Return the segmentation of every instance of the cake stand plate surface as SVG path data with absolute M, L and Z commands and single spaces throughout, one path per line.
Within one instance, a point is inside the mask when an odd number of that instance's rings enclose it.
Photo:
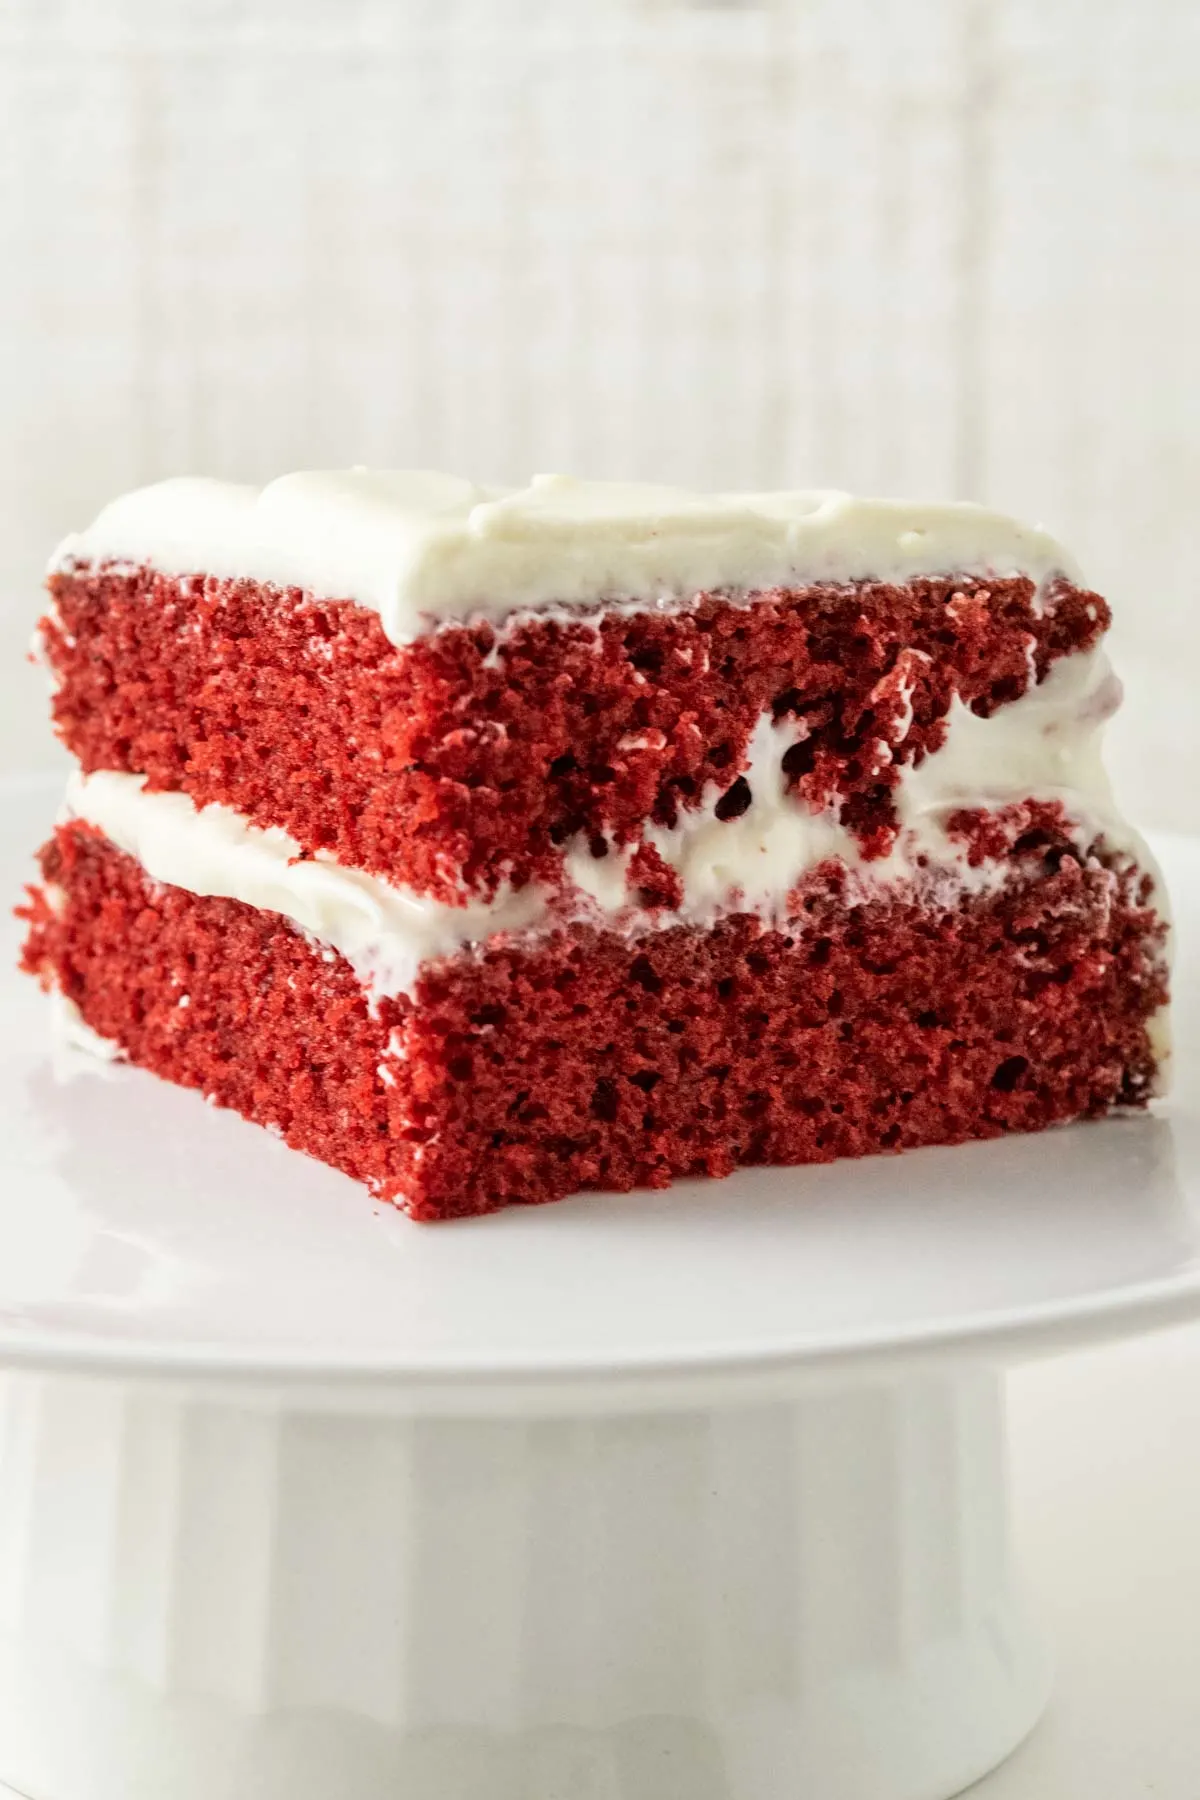
M 46 998 L 15 972 L 16 928 L 0 953 L 0 1586 L 0 1777 L 36 1800 L 793 1800 L 944 1800 L 1000 1760 L 1033 1724 L 1047 1695 L 1047 1661 L 1025 1615 L 1009 1549 L 1000 1365 L 1009 1360 L 1200 1313 L 1200 1024 L 1192 998 L 1200 963 L 1200 844 L 1162 845 L 1179 924 L 1176 1091 L 1152 1114 L 1002 1142 L 808 1170 L 759 1171 L 657 1194 L 594 1196 L 447 1226 L 419 1227 L 245 1123 L 129 1068 L 99 1069 L 53 1047 Z M 54 808 L 44 782 L 6 788 L 0 892 L 15 897 Z

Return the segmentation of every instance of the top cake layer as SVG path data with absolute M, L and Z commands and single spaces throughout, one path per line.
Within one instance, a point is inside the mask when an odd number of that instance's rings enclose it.
M 279 588 L 299 588 L 318 600 L 345 599 L 376 611 L 391 642 L 408 644 L 444 620 L 492 619 L 555 607 L 600 608 L 615 602 L 669 608 L 700 593 L 734 593 L 868 580 L 902 583 L 919 574 L 1028 575 L 1039 587 L 1054 576 L 1077 577 L 1071 558 L 1048 533 L 970 503 L 925 504 L 862 499 L 832 490 L 707 495 L 670 487 L 592 482 L 544 474 L 522 489 L 488 488 L 440 472 L 355 470 L 286 475 L 262 488 L 204 479 L 172 479 L 124 496 L 104 509 L 89 529 L 66 539 L 52 558 L 51 571 L 102 563 L 145 565 L 167 574 L 244 578 Z

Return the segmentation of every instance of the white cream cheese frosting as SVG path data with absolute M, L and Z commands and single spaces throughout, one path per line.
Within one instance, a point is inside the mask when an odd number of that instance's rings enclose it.
M 225 805 L 213 804 L 199 810 L 185 793 L 145 791 L 144 777 L 105 770 L 86 776 L 73 770 L 67 785 L 64 815 L 94 824 L 114 845 L 136 859 L 154 880 L 199 895 L 225 897 L 280 914 L 309 936 L 342 954 L 374 992 L 395 993 L 410 987 L 420 965 L 500 931 L 525 931 L 543 921 L 546 910 L 546 895 L 532 887 L 460 906 L 446 905 L 327 858 L 305 858 L 300 844 L 281 828 L 259 828 Z
M 969 869 L 961 843 L 950 837 L 944 825 L 957 811 L 998 808 L 1029 797 L 1058 802 L 1092 834 L 1102 829 L 1111 845 L 1147 860 L 1148 851 L 1117 812 L 1101 754 L 1103 726 L 1119 704 L 1121 688 L 1102 650 L 1068 656 L 1052 666 L 1044 682 L 982 719 L 955 697 L 950 706 L 944 743 L 918 766 L 903 767 L 893 798 L 901 831 L 889 857 L 865 862 L 857 840 L 830 812 L 812 812 L 788 787 L 781 761 L 795 738 L 795 722 L 762 716 L 753 734 L 744 775 L 752 802 L 738 818 L 722 821 L 715 810 L 726 786 L 714 786 L 670 829 L 649 824 L 642 833 L 679 877 L 685 898 L 677 918 L 707 923 L 727 909 L 735 892 L 743 909 L 773 918 L 801 876 L 828 858 L 838 858 L 865 883 L 913 878 L 920 867 L 943 871 L 964 885 L 984 886 L 998 878 L 995 868 Z M 622 874 L 637 846 L 594 863 L 585 843 L 568 850 L 567 873 L 609 912 L 623 904 Z M 879 743 L 881 763 L 891 760 L 892 746 Z
M 970 869 L 961 846 L 944 828 L 951 813 L 963 808 L 996 808 L 1028 797 L 1060 801 L 1085 838 L 1099 832 L 1153 871 L 1145 845 L 1116 814 L 1098 750 L 1103 726 L 1120 694 L 1104 653 L 1095 650 L 1061 659 L 1042 683 L 983 720 L 955 701 L 942 748 L 902 773 L 896 795 L 900 834 L 889 857 L 864 863 L 856 839 L 829 813 L 815 813 L 786 787 L 781 764 L 796 728 L 764 718 L 756 729 L 745 774 L 752 800 L 739 819 L 716 818 L 717 789 L 668 829 L 648 826 L 644 835 L 679 874 L 684 896 L 679 911 L 647 913 L 632 904 L 625 880 L 631 848 L 596 859 L 581 841 L 567 847 L 562 890 L 533 886 L 458 905 L 439 902 L 324 858 L 302 859 L 299 845 L 282 829 L 260 829 L 220 804 L 198 810 L 185 794 L 146 792 L 143 777 L 121 773 L 73 774 L 68 784 L 65 814 L 93 824 L 162 883 L 271 910 L 347 959 L 374 996 L 409 991 L 423 963 L 502 934 L 538 932 L 569 919 L 597 922 L 634 936 L 681 923 L 710 924 L 728 910 L 753 911 L 767 920 L 784 916 L 788 895 L 803 875 L 828 858 L 841 858 L 865 890 L 911 878 L 940 876 L 960 888 L 982 889 L 1005 878 L 1002 864 Z
M 1048 533 L 973 504 L 860 499 L 832 490 L 705 494 L 669 487 L 584 481 L 542 474 L 524 488 L 486 487 L 434 471 L 352 471 L 292 473 L 259 488 L 205 479 L 174 478 L 112 501 L 87 530 L 64 540 L 52 559 L 51 570 L 104 562 L 149 566 L 169 574 L 248 578 L 277 587 L 299 587 L 322 599 L 349 599 L 377 611 L 392 642 L 406 643 L 441 623 L 552 607 L 677 606 L 708 590 L 742 594 L 782 585 L 872 579 L 904 581 L 922 573 L 1029 574 L 1039 585 L 1059 573 L 1078 579 L 1071 558 Z

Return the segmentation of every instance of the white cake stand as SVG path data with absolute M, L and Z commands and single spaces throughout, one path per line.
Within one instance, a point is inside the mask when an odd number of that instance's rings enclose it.
M 1047 1663 L 1014 1584 L 1007 1519 L 1001 1372 L 1007 1362 L 1200 1313 L 1200 1059 L 1193 994 L 1200 951 L 1200 844 L 1165 847 L 1183 923 L 1177 1097 L 1163 1112 L 1033 1138 L 809 1171 L 762 1172 L 658 1195 L 593 1197 L 444 1228 L 418 1228 L 236 1118 L 128 1069 L 82 1074 L 54 1063 L 43 998 L 3 966 L 0 1125 L 0 1777 L 37 1800 L 939 1800 L 999 1762 L 1032 1726 L 1047 1696 Z M 15 891 L 50 809 L 43 789 L 8 791 L 4 893 Z

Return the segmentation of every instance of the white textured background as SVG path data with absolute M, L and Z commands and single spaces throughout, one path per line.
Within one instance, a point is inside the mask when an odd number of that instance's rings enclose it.
M 1151 822 L 1200 825 L 1190 783 L 1163 794 L 1155 781 L 1169 753 L 1200 750 L 1184 662 L 1200 652 L 1193 517 L 1200 491 L 1200 4 L 1195 0 L 89 0 L 0 0 L 0 667 L 15 669 L 35 616 L 40 568 L 52 543 L 118 490 L 173 472 L 264 478 L 299 465 L 418 462 L 505 480 L 545 467 L 716 484 L 833 484 L 922 496 L 976 496 L 1043 520 L 1067 539 L 1123 614 L 1118 647 L 1133 699 L 1116 744 L 1125 797 Z M 36 676 L 0 675 L 0 767 L 52 757 Z

